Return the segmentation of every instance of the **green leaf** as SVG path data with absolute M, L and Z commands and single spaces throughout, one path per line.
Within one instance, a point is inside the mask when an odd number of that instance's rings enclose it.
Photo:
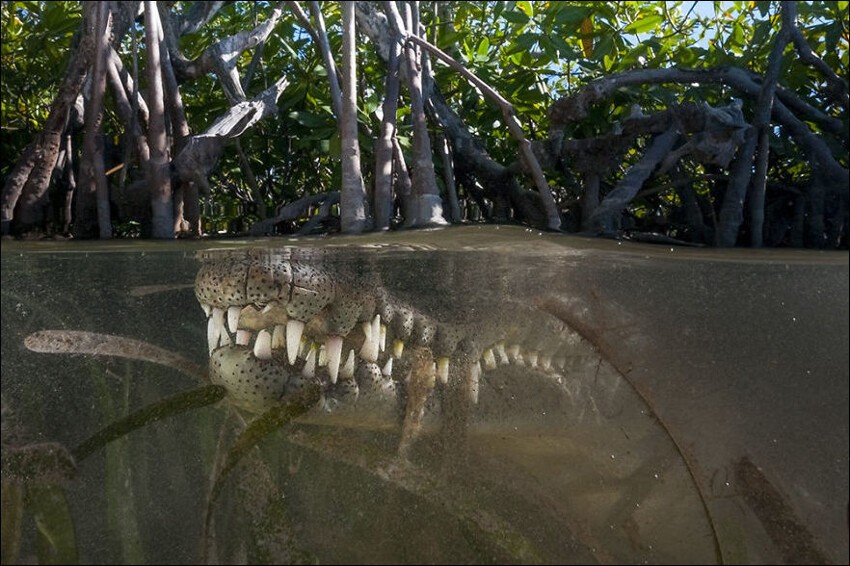
M 591 15 L 592 11 L 590 7 L 570 5 L 566 5 L 566 6 L 557 13 L 556 18 L 557 23 L 571 31 L 578 29 L 580 23 Z
M 488 38 L 484 37 L 480 41 L 476 51 L 477 58 L 483 58 L 486 60 L 488 57 L 490 43 Z
M 534 16 L 534 12 L 533 7 L 530 1 L 522 0 L 524 1 L 516 1 L 516 8 L 530 18 Z
M 502 18 L 511 23 L 525 25 L 530 21 L 530 17 L 521 12 L 511 10 L 507 10 L 502 13 Z
M 289 113 L 289 118 L 308 128 L 317 128 L 327 126 L 328 122 L 325 117 L 306 111 L 294 111 Z
M 624 28 L 624 33 L 631 33 L 636 34 L 643 33 L 655 28 L 664 18 L 661 14 L 650 14 L 633 22 Z

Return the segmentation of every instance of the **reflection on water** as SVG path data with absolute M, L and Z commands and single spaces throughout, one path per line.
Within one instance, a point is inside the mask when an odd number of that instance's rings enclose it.
M 58 246 L 2 243 L 3 561 L 32 561 L 48 558 L 94 562 L 626 562 L 846 562 L 848 481 L 848 264 L 846 255 L 672 250 L 477 227 L 455 230 L 322 241 L 264 242 L 279 253 L 285 244 L 320 250 L 299 255 L 363 295 L 385 293 L 435 327 L 460 328 L 477 360 L 453 352 L 451 379 L 427 396 L 422 427 L 404 456 L 398 454 L 411 392 L 403 353 L 393 371 L 400 398 L 340 395 L 320 367 L 326 400 L 248 448 L 226 478 L 221 474 L 257 416 L 211 397 L 147 423 L 90 453 L 79 448 L 91 436 L 134 412 L 205 386 L 210 334 L 193 288 L 198 269 L 222 252 L 197 254 L 211 244 Z M 500 338 L 522 348 L 481 375 L 473 403 L 466 371 Z M 59 355 L 24 348 L 27 337 L 44 330 L 80 331 Z M 284 353 L 272 359 L 301 383 L 305 359 L 290 367 Z M 539 341 L 544 333 L 563 324 L 558 347 Z M 229 253 L 259 244 L 226 243 Z M 130 344 L 104 334 L 142 341 Z M 509 326 L 523 335 L 503 336 Z

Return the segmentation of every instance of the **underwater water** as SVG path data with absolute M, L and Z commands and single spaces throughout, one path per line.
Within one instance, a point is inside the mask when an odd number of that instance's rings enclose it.
M 848 325 L 848 255 L 840 252 L 712 250 L 598 241 L 506 227 L 488 226 L 327 239 L 180 242 L 36 243 L 2 242 L 3 562 L 168 563 L 226 562 L 685 563 L 848 562 Z M 459 343 L 474 344 L 475 360 L 452 353 L 448 382 L 435 381 L 409 449 L 401 451 L 412 388 L 406 378 L 417 330 L 384 383 L 398 387 L 394 395 L 337 395 L 322 367 L 316 373 L 326 394 L 315 407 L 256 435 L 262 413 L 236 408 L 231 394 L 194 403 L 170 403 L 184 393 L 209 389 L 209 351 L 224 347 L 195 294 L 196 275 L 219 258 L 233 257 L 288 262 L 319 272 L 358 306 L 371 295 L 405 306 L 438 334 L 457 328 Z M 287 392 L 306 370 L 303 350 L 294 366 L 277 349 L 270 362 L 288 374 Z M 130 425 L 127 418 L 153 405 L 155 414 Z M 504 341 L 506 358 L 493 345 Z

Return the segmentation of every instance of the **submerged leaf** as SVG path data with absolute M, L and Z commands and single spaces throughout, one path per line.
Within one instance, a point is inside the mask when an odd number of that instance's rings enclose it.
M 120 357 L 148 362 L 171 367 L 185 374 L 205 381 L 207 373 L 205 369 L 176 353 L 143 341 L 114 335 L 84 331 L 62 330 L 43 330 L 31 334 L 24 339 L 25 348 L 35 352 L 57 354 L 86 354 L 100 356 Z
M 145 425 L 189 410 L 206 406 L 218 402 L 226 396 L 226 388 L 216 385 L 209 385 L 177 394 L 139 410 L 109 425 L 76 447 L 72 452 L 78 462 L 84 459 L 97 450 L 110 442 L 127 434 Z

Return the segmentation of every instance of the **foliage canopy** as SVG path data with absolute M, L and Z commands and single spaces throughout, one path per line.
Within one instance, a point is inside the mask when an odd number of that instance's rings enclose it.
M 625 234 L 651 234 L 700 244 L 847 247 L 848 77 L 848 2 L 496 2 L 417 2 L 421 37 L 452 57 L 509 101 L 544 170 L 565 230 Z M 175 53 L 198 66 L 222 42 L 273 21 L 271 32 L 253 47 L 235 51 L 235 67 L 247 100 L 253 100 L 283 77 L 289 82 L 277 100 L 277 115 L 258 121 L 227 145 L 208 172 L 210 193 L 200 195 L 202 232 L 298 231 L 316 214 L 319 201 L 298 200 L 339 190 L 341 143 L 326 66 L 311 29 L 294 12 L 295 3 L 239 2 L 159 2 L 161 17 L 178 31 L 177 45 L 169 45 L 190 135 L 202 134 L 233 106 L 214 65 L 195 72 L 175 60 Z M 515 221 L 542 226 L 541 204 L 502 109 L 457 71 L 431 57 L 424 64 L 426 108 L 439 189 L 447 212 L 451 180 L 456 181 L 460 216 L 453 221 Z M 30 143 L 44 131 L 65 70 L 87 30 L 86 2 L 2 2 L 2 170 L 6 205 L 13 171 Z M 358 140 L 367 191 L 375 184 L 375 141 L 381 134 L 390 32 L 371 29 L 367 22 L 386 21 L 385 4 L 360 2 L 358 6 L 357 77 Z M 147 219 L 132 194 L 132 183 L 145 180 L 144 165 L 133 145 L 131 127 L 107 85 L 101 125 L 114 235 L 147 235 Z M 110 3 L 114 12 L 112 46 L 144 97 L 148 93 L 143 3 L 133 3 L 132 19 L 122 27 L 118 3 Z M 21 222 L 16 198 L 3 230 L 53 232 L 68 230 L 75 219 L 62 219 L 63 173 L 55 171 L 49 189 L 37 199 L 38 222 Z M 409 166 L 415 169 L 412 110 L 403 72 L 395 135 Z M 324 2 L 320 5 L 331 53 L 341 53 L 342 32 L 339 2 Z M 666 154 L 680 159 L 650 162 L 651 150 L 669 128 L 677 129 Z M 60 129 L 71 134 L 73 151 L 82 146 L 82 118 L 72 110 Z M 719 140 L 710 120 L 737 111 L 742 115 Z M 336 204 L 311 229 L 337 230 Z M 403 191 L 396 186 L 393 225 L 404 225 Z M 735 199 L 735 166 L 752 171 Z M 763 196 L 759 196 L 758 155 L 766 155 Z M 765 123 L 758 123 L 758 106 L 766 101 L 774 106 Z M 279 214 L 282 206 L 306 203 L 290 216 Z M 438 155 L 444 137 L 454 162 Z M 81 91 L 88 98 L 92 90 L 91 72 Z M 178 154 L 171 125 L 170 158 Z M 763 227 L 751 213 L 762 209 Z M 634 180 L 642 165 L 651 172 Z

